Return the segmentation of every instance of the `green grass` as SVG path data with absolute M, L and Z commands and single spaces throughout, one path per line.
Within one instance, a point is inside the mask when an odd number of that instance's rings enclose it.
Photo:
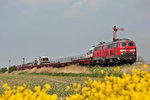
M 39 73 L 33 72 L 31 73 L 27 71 L 21 72 L 18 74 L 23 75 L 41 75 L 56 76 L 64 76 L 79 77 L 98 77 L 102 78 L 106 75 L 104 74 L 103 73 L 102 75 L 101 70 L 105 70 L 103 71 L 108 73 L 108 76 L 112 75 L 112 74 L 116 76 L 121 76 L 122 73 L 121 72 L 117 73 L 114 73 L 114 68 L 117 68 L 115 67 L 103 67 L 97 66 L 95 67 L 87 67 L 87 69 L 88 69 L 90 73 Z
M 104 75 L 100 73 L 89 73 L 91 74 L 81 73 L 77 74 L 73 73 L 30 73 L 24 72 L 26 73 L 22 72 L 18 74 L 23 75 L 42 75 L 55 76 L 66 76 L 70 77 L 68 76 L 73 77 L 98 77 L 103 78 Z
M 96 77 L 102 77 L 102 78 L 107 74 L 102 74 L 101 71 L 102 70 L 106 73 L 107 71 L 108 75 L 109 76 L 114 75 L 112 76 L 117 76 L 121 77 L 122 73 L 121 71 L 117 72 L 118 73 L 114 72 L 114 68 L 116 68 L 116 66 L 110 67 L 105 67 L 97 66 L 95 67 L 89 68 L 89 69 L 91 73 L 96 75 Z M 121 67 L 120 68 L 121 70 Z
M 24 84 L 24 83 L 28 85 L 33 89 L 34 86 L 40 85 L 42 87 L 47 83 L 51 85 L 52 89 L 47 93 L 52 94 L 54 94 L 52 93 L 58 94 L 59 97 L 64 97 L 68 95 L 74 91 L 66 92 L 65 90 L 67 85 L 72 86 L 73 82 L 80 83 L 82 86 L 84 82 L 87 78 L 88 77 L 77 77 L 73 76 L 75 77 L 69 76 L 58 76 L 42 75 L 28 75 L 30 74 L 24 75 L 26 74 L 22 75 L 8 74 L 0 74 L 0 79 L 1 77 L 0 84 L 0 93 L 2 93 L 3 89 L 1 88 L 4 83 L 8 83 L 11 87 L 15 85 L 17 86 L 20 85 Z M 97 78 L 91 78 L 94 79 L 99 79 Z

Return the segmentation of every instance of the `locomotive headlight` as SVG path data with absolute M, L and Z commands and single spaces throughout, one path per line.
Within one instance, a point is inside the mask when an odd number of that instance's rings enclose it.
M 134 52 L 136 50 L 134 49 L 129 49 L 129 51 Z
M 120 52 L 125 52 L 127 50 L 125 49 L 121 49 Z

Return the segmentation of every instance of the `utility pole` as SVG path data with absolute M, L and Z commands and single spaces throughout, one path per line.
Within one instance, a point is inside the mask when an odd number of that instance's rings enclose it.
M 25 63 L 25 57 L 21 58 L 23 59 L 23 67 Z
M 11 67 L 11 60 L 9 60 L 9 67 L 7 68 Z

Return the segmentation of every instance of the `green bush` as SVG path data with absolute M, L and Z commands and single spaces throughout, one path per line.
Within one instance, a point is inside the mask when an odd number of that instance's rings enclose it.
M 17 70 L 17 67 L 15 66 L 11 66 L 10 68 L 9 66 L 8 73 L 10 73 Z
M 7 68 L 5 67 L 0 69 L 0 73 L 5 73 L 7 70 Z

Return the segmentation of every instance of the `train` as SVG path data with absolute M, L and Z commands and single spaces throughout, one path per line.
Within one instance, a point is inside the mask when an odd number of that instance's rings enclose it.
M 40 56 L 39 59 L 35 58 L 34 61 L 34 62 L 17 66 L 17 69 L 20 70 L 31 69 L 35 67 L 39 68 L 46 67 L 62 67 L 74 64 L 80 65 L 93 66 L 99 65 L 102 66 L 112 66 L 126 64 L 132 64 L 136 62 L 137 53 L 136 45 L 134 41 L 129 39 L 120 39 L 116 38 L 116 32 L 119 30 L 124 31 L 124 29 L 122 28 L 117 28 L 115 25 L 113 28 L 113 41 L 109 42 L 101 42 L 97 45 L 96 46 L 92 46 L 87 53 L 81 55 L 68 57 L 57 59 L 59 60 L 50 61 L 49 57 L 45 56 Z
M 108 65 L 123 64 L 133 64 L 136 60 L 136 47 L 135 42 L 128 39 L 119 39 L 119 40 L 111 42 L 105 43 L 101 43 L 97 46 L 95 47 L 93 53 L 92 51 L 93 57 L 93 63 L 95 64 L 104 65 Z

